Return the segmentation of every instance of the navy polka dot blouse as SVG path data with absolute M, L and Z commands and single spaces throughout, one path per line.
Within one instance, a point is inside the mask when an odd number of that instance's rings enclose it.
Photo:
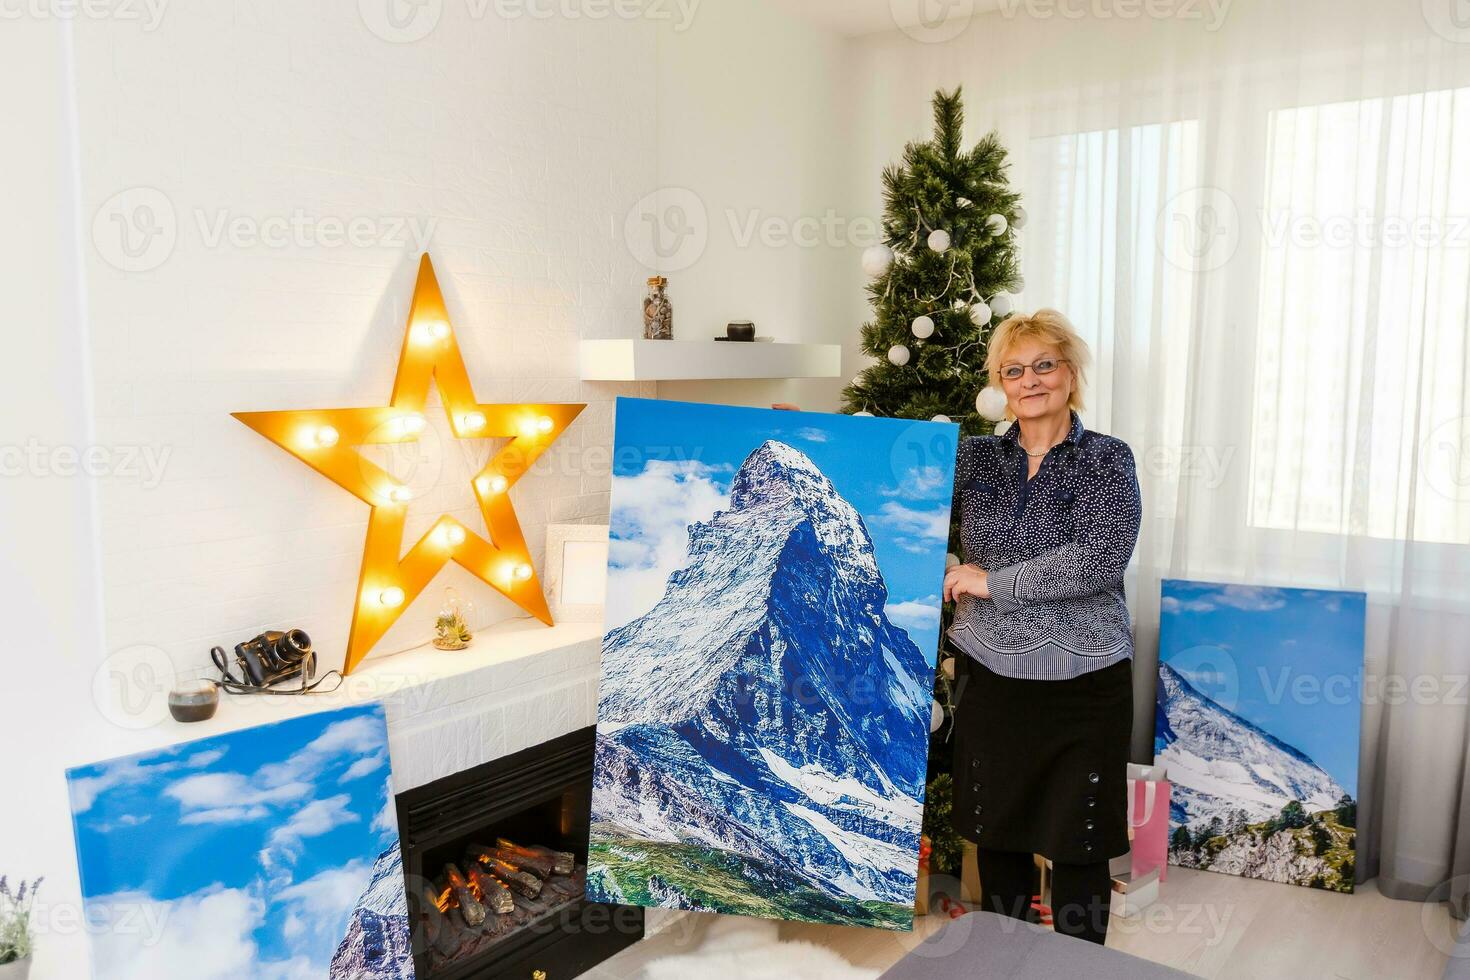
M 1131 625 L 1125 602 L 1123 575 L 1136 544 L 1141 514 L 1140 494 L 1132 453 L 1127 444 L 1116 438 L 1086 430 L 1075 412 L 1066 440 L 1049 450 L 1034 478 L 1027 479 L 1027 455 L 1018 442 L 1019 426 L 1013 424 L 1004 436 L 970 437 L 959 444 L 954 503 L 962 517 L 963 559 L 988 571 L 989 599 L 962 596 L 949 636 L 956 645 L 995 672 L 1012 677 L 1065 680 L 1107 666 L 1132 656 Z

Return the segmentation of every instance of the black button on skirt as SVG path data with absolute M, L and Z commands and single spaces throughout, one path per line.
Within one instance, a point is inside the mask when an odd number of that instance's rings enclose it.
M 1130 659 L 1066 680 L 1016 679 L 997 674 L 969 656 L 956 656 L 957 678 L 953 772 L 955 786 L 953 820 L 957 832 L 980 847 L 1043 854 L 1055 863 L 1084 864 L 1108 859 L 1128 852 L 1126 771 L 1132 723 L 1132 663 Z

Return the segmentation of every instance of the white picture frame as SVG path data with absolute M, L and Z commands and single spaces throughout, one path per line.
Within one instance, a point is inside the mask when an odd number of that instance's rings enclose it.
M 609 535 L 609 525 L 577 524 L 548 524 L 546 531 L 546 596 L 554 622 L 603 622 L 605 591 Z

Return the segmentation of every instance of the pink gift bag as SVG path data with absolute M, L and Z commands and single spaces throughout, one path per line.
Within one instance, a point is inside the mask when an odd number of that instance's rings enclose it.
M 1170 784 L 1167 780 L 1164 765 L 1147 766 L 1128 764 L 1128 822 L 1132 832 L 1131 861 L 1133 875 L 1137 878 L 1145 877 L 1157 867 L 1161 881 L 1167 879 L 1170 793 Z

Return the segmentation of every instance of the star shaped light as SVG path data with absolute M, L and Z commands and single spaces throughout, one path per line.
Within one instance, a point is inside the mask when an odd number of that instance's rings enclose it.
M 350 673 L 442 567 L 454 560 L 548 626 L 553 623 L 519 523 L 507 492 L 584 408 L 583 404 L 480 404 L 476 400 L 428 254 L 422 259 L 390 402 L 384 407 L 232 413 L 235 417 L 367 503 L 371 510 L 343 673 Z M 491 539 L 486 540 L 447 514 L 441 515 L 400 561 L 410 490 L 357 450 L 361 445 L 415 442 L 427 425 L 423 413 L 432 378 L 437 385 L 455 438 L 512 437 L 470 481 Z

